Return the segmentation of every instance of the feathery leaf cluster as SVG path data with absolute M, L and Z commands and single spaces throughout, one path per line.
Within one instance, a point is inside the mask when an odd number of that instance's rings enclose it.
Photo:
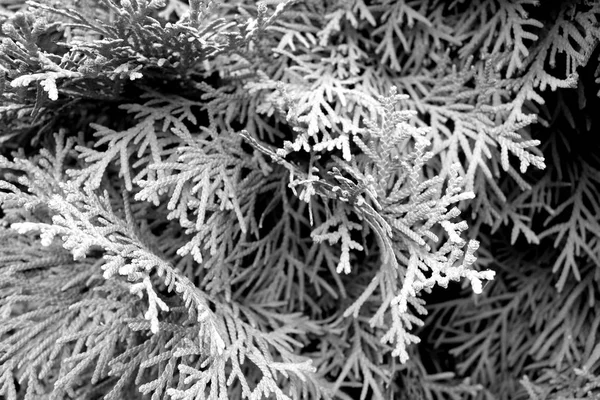
M 600 170 L 594 137 L 599 77 L 600 5 L 582 0 L 539 5 L 535 0 L 438 1 L 434 0 L 269 0 L 264 2 L 201 0 L 0 0 L 0 396 L 11 400 L 40 398 L 263 399 L 526 399 L 593 398 L 599 394 L 600 346 L 597 304 L 600 255 Z

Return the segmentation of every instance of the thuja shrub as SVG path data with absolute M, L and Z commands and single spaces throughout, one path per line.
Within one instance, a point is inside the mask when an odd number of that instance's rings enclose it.
M 472 0 L 304 0 L 234 1 L 167 0 L 0 0 L 0 205 L 0 397 L 8 399 L 588 399 L 600 398 L 600 307 L 595 304 L 600 276 L 600 165 L 598 140 L 600 4 L 594 1 Z

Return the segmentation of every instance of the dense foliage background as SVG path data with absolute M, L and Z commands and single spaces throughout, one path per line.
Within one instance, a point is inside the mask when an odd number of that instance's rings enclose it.
M 595 303 L 600 281 L 600 162 L 597 136 L 600 87 L 600 3 L 593 1 L 474 0 L 304 0 L 300 1 L 100 0 L 0 0 L 0 205 L 0 398 L 15 399 L 246 399 L 600 399 L 600 307 Z

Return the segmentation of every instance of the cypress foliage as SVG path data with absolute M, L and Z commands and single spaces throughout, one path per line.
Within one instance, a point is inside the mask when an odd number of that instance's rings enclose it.
M 534 0 L 271 0 L 260 2 L 241 0 L 0 0 L 0 398 L 13 399 L 452 399 L 600 399 L 600 307 L 595 304 L 600 278 L 600 166 L 596 110 L 600 104 L 600 4 L 583 0 L 539 3 Z

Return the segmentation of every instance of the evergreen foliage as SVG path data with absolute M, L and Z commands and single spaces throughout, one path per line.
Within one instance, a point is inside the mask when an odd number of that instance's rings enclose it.
M 534 0 L 268 0 L 264 2 L 201 0 L 0 0 L 0 398 L 15 399 L 435 399 L 594 399 L 600 397 L 600 314 L 594 300 L 600 293 L 600 169 L 596 110 L 600 103 L 600 3 L 585 0 L 539 3 Z

